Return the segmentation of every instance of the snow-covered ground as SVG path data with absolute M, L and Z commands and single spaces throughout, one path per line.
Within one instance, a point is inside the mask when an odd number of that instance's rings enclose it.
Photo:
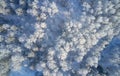
M 0 0 L 0 71 L 0 76 L 119 76 L 120 74 L 120 0 Z

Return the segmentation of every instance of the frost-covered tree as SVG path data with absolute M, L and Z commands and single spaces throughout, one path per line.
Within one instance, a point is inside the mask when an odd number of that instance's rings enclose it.
M 38 75 L 51 76 L 108 76 L 106 75 L 115 76 L 119 76 L 120 72 L 119 71 L 119 46 L 119 37 L 114 43 L 114 39 L 116 39 L 116 35 L 119 35 L 120 31 L 120 15 L 119 11 L 120 5 L 120 0 L 1 0 L 0 3 L 0 58 L 0 64 L 2 63 L 1 60 L 5 60 L 6 57 L 10 62 L 8 62 L 4 65 L 9 64 L 6 68 L 4 73 L 7 73 L 8 69 L 10 69 L 10 76 L 14 76 L 17 73 L 22 76 L 31 76 L 27 73 L 22 74 L 26 68 L 32 71 L 38 71 L 30 75 L 37 76 Z M 3 71 L 0 71 L 2 76 Z M 110 41 L 113 40 L 113 43 Z M 1 65 L 0 68 L 1 70 Z

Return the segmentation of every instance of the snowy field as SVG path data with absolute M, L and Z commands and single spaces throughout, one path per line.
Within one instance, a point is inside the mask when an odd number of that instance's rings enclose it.
M 120 0 L 0 0 L 0 76 L 120 76 Z

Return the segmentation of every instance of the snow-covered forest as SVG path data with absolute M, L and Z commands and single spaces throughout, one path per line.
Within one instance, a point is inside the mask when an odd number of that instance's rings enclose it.
M 120 0 L 0 0 L 0 76 L 120 76 Z

